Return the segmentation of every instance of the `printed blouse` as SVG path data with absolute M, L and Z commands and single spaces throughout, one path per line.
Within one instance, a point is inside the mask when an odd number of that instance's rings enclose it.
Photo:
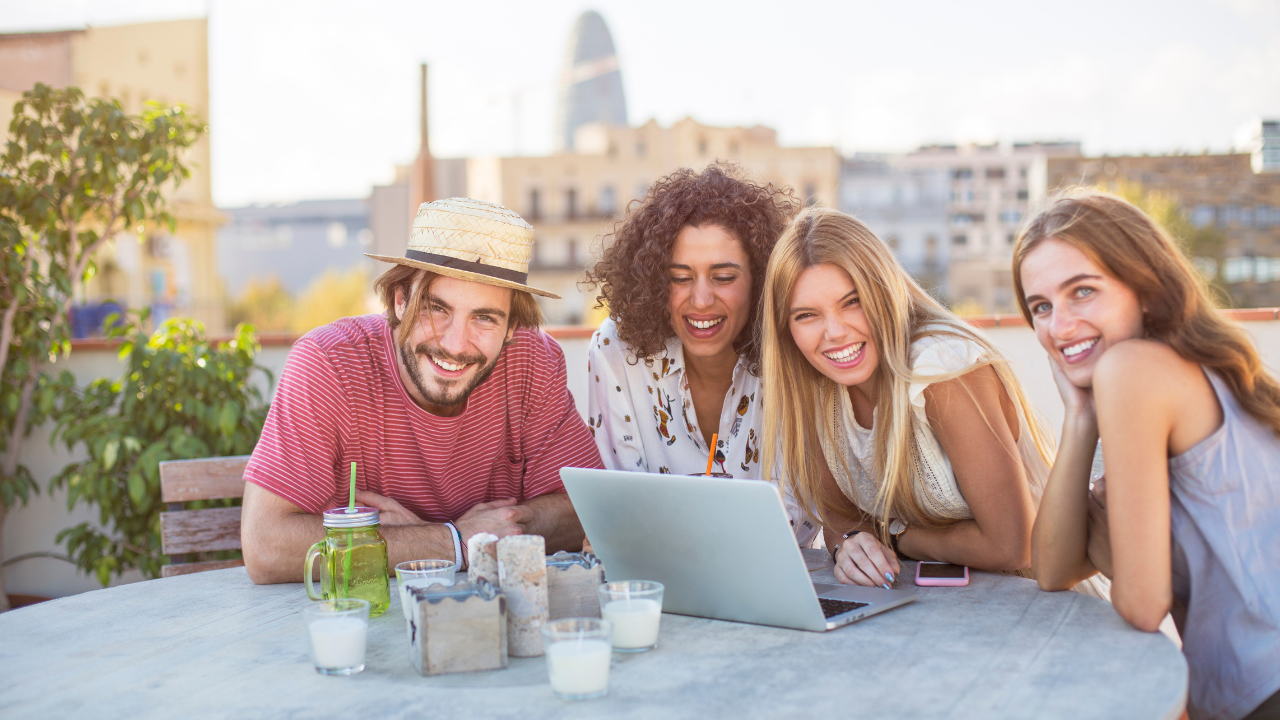
M 588 367 L 588 426 L 607 469 L 687 475 L 705 472 L 710 451 L 700 430 L 684 365 L 682 342 L 673 336 L 658 357 L 638 360 L 627 345 L 618 338 L 615 321 L 607 318 L 590 340 Z M 733 371 L 731 386 L 722 406 L 712 471 L 726 473 L 740 479 L 760 479 L 761 409 L 761 379 L 749 371 L 745 359 L 740 358 Z M 783 498 L 798 542 L 808 548 L 819 531 L 816 524 L 788 494 Z

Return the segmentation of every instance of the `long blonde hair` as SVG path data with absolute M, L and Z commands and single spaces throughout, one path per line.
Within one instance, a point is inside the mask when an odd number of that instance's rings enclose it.
M 1039 212 L 1024 226 L 1013 252 L 1013 282 L 1020 309 L 1030 325 L 1034 322 L 1025 298 L 1019 269 L 1029 253 L 1047 238 L 1061 240 L 1080 250 L 1096 265 L 1132 289 L 1144 308 L 1143 325 L 1146 336 L 1167 345 L 1183 358 L 1212 369 L 1221 376 L 1242 408 L 1259 421 L 1280 432 L 1280 384 L 1265 368 L 1246 331 L 1221 315 L 1204 281 L 1169 234 L 1142 211 L 1120 197 L 1099 190 L 1071 187 L 1047 199 Z
M 848 511 L 841 497 L 829 497 L 822 489 L 822 432 L 829 446 L 833 444 L 831 424 L 819 416 L 829 393 L 847 391 L 818 372 L 798 349 L 789 329 L 789 300 L 804 269 L 827 263 L 847 272 L 857 290 L 880 361 L 873 381 L 877 384 L 874 467 L 866 469 L 881 478 L 873 512 L 880 518 L 896 517 L 927 527 L 941 527 L 956 521 L 928 516 L 917 498 L 914 488 L 922 481 L 915 442 L 915 420 L 908 393 L 910 382 L 945 382 L 981 366 L 991 366 L 1025 418 L 1037 449 L 1046 463 L 1052 463 L 1054 443 L 1028 401 L 1003 355 L 974 329 L 935 300 L 906 273 L 886 245 L 860 221 L 834 210 L 814 207 L 801 212 L 778 241 L 767 268 L 762 306 L 763 374 L 763 477 L 782 477 L 800 502 L 817 513 L 824 525 Z M 985 352 L 979 365 L 943 375 L 921 376 L 912 372 L 910 355 L 912 343 L 925 336 L 954 336 L 979 345 Z

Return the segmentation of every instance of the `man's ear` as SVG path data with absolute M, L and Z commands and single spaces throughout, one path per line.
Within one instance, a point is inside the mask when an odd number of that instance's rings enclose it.
M 397 287 L 395 290 L 394 305 L 394 311 L 398 321 L 403 321 L 406 302 L 403 287 Z

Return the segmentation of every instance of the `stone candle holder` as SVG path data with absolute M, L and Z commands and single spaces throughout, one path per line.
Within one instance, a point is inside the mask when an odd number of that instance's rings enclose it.
M 414 607 L 410 624 L 411 659 L 418 672 L 424 676 L 506 668 L 508 663 L 507 605 L 505 595 L 494 585 L 482 579 L 475 583 L 462 583 L 449 587 L 437 585 L 409 590 Z
M 573 553 L 561 551 L 546 557 L 549 616 L 550 620 L 573 617 L 600 617 L 601 613 L 597 589 L 604 581 L 604 567 L 593 553 Z

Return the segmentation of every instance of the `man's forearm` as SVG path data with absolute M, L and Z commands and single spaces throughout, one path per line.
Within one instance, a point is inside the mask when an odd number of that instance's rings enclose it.
M 584 534 L 582 527 L 567 493 L 557 492 L 530 499 L 522 503 L 533 511 L 533 518 L 523 526 L 525 534 L 542 535 L 545 539 L 548 554 L 561 550 L 577 552 L 582 549 Z

